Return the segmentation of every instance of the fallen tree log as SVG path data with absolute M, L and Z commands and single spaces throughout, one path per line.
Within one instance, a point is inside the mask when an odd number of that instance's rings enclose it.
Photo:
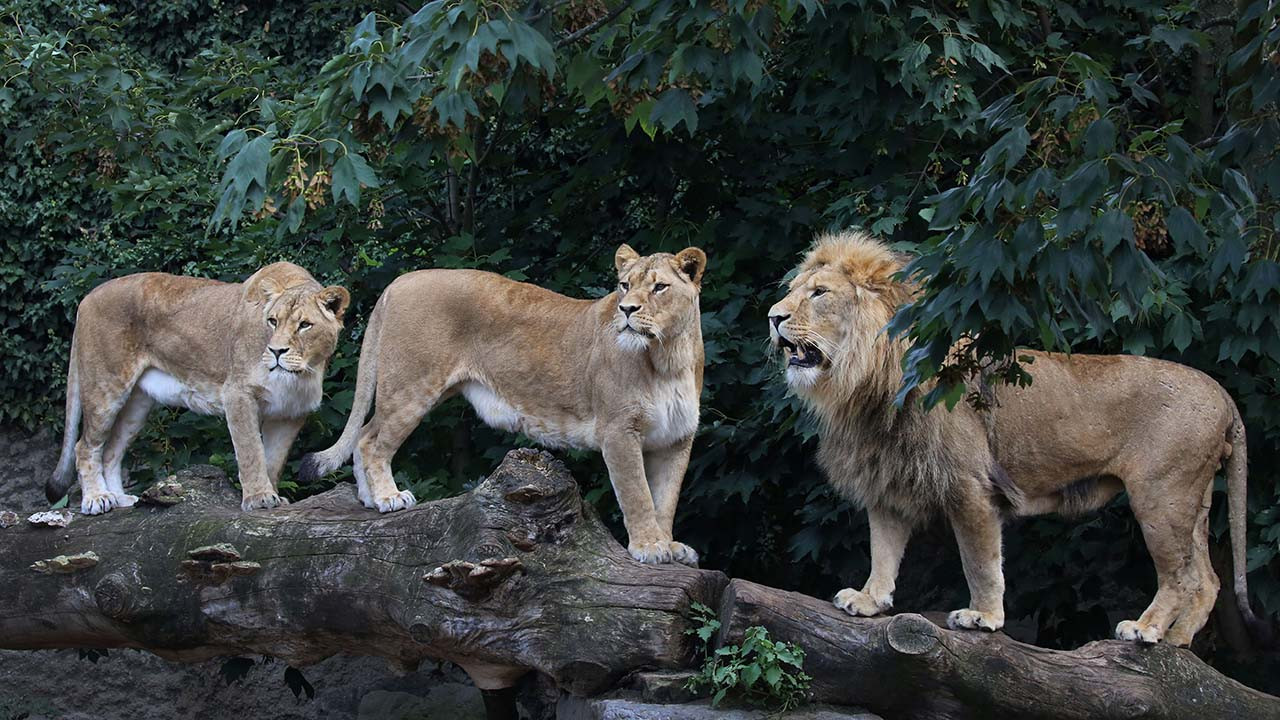
M 944 630 L 918 614 L 856 620 L 822 600 L 679 565 L 649 566 L 634 562 L 581 500 L 576 484 L 562 465 L 545 452 L 512 451 L 491 476 L 465 495 L 382 516 L 359 505 L 349 484 L 280 509 L 241 513 L 238 494 L 216 468 L 192 468 L 147 491 L 145 504 L 92 517 L 55 513 L 39 526 L 12 512 L 0 512 L 0 649 L 132 647 L 181 661 L 250 654 L 272 655 L 300 668 L 335 654 L 380 656 L 407 668 L 427 659 L 457 662 L 485 692 L 492 717 L 514 717 L 510 689 L 521 675 L 534 670 L 574 695 L 598 695 L 635 670 L 692 667 L 694 659 L 688 609 L 694 601 L 720 608 L 721 643 L 738 642 L 748 626 L 763 625 L 775 638 L 803 646 L 816 702 L 863 706 L 888 718 L 1280 718 L 1280 701 L 1219 675 L 1184 649 L 1107 641 L 1068 652 L 1040 649 L 996 635 Z
M 517 449 L 473 492 L 385 515 L 361 507 L 348 484 L 280 509 L 242 513 L 237 493 L 219 470 L 194 467 L 151 493 L 152 502 L 98 516 L 74 516 L 66 527 L 37 526 L 24 521 L 0 532 L 0 647 L 11 649 L 133 647 L 179 661 L 264 653 L 301 667 L 339 653 L 380 656 L 410 668 L 425 659 L 449 660 L 465 668 L 481 689 L 506 688 L 529 670 L 540 671 L 574 694 L 601 692 L 635 669 L 680 667 L 693 659 L 686 619 L 691 602 L 715 603 L 727 580 L 721 573 L 674 565 L 648 566 L 633 561 L 580 499 L 578 487 L 563 465 L 546 453 Z
M 1049 650 L 1021 643 L 1002 635 L 944 629 L 918 613 L 871 619 L 854 618 L 824 600 L 734 579 L 725 592 L 720 605 L 720 645 L 740 642 L 747 627 L 764 626 L 774 639 L 797 644 L 806 651 L 804 671 L 813 677 L 812 691 L 816 702 L 860 705 L 887 718 L 934 719 L 1005 718 L 1061 720 L 1250 718 L 1256 720 L 1280 718 L 1280 700 L 1237 683 L 1200 661 L 1193 653 L 1162 644 L 1147 646 L 1118 641 L 1097 641 L 1072 651 Z

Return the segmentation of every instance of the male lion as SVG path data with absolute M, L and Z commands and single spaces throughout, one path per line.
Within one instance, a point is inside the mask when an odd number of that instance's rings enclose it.
M 949 613 L 950 627 L 995 631 L 1004 625 L 1000 511 L 1022 516 L 1053 512 L 1074 515 L 1100 507 L 1121 490 L 1127 491 L 1158 573 L 1158 592 L 1140 619 L 1120 622 L 1115 631 L 1119 639 L 1187 645 L 1207 620 L 1220 587 L 1208 554 L 1208 516 L 1215 470 L 1226 459 L 1236 600 L 1246 620 L 1256 623 L 1249 607 L 1245 574 L 1245 433 L 1238 411 L 1228 394 L 1205 374 L 1179 364 L 1141 357 L 1073 355 L 1018 351 L 1032 359 L 1030 387 L 1003 386 L 995 391 L 992 410 L 980 413 L 962 402 L 953 410 L 921 410 L 914 392 L 900 408 L 895 405 L 906 342 L 881 332 L 900 305 L 912 298 L 912 289 L 894 276 L 903 267 L 898 256 L 864 234 L 848 233 L 820 238 L 803 260 L 785 298 L 769 310 L 771 341 L 785 353 L 787 383 L 815 413 L 820 425 L 819 462 L 835 488 L 869 510 L 872 570 L 863 590 L 844 589 L 833 600 L 852 615 L 872 616 L 890 609 L 902 552 L 914 527 L 933 515 L 945 513 L 955 532 L 971 597 L 970 607 Z
M 73 456 L 81 483 L 81 512 L 95 514 L 135 504 L 137 497 L 124 493 L 124 454 L 155 402 L 226 417 L 237 460 L 244 509 L 278 507 L 277 483 L 291 445 L 306 416 L 321 403 L 324 370 L 335 348 L 349 294 L 343 287 L 321 287 L 305 269 L 282 261 L 262 268 L 241 285 L 161 273 L 141 273 L 110 280 L 92 291 L 80 302 L 72 341 L 68 373 L 65 432 L 59 465 L 45 487 L 51 503 L 65 495 L 72 481 Z M 82 438 L 76 441 L 83 414 Z
M 461 393 L 488 426 L 522 433 L 547 446 L 600 449 L 623 514 L 631 556 L 643 562 L 696 564 L 697 553 L 672 538 L 673 519 L 698 420 L 704 360 L 698 295 L 707 256 L 698 248 L 641 257 L 625 244 L 615 254 L 619 290 L 595 301 L 571 299 L 545 289 L 485 272 L 469 270 L 421 270 L 399 277 L 384 291 L 371 316 L 362 347 L 352 411 L 340 439 L 329 449 L 304 456 L 302 477 L 314 478 L 334 470 L 353 455 L 358 497 L 366 506 L 386 512 L 408 507 L 417 502 L 410 491 L 398 491 L 389 465 L 393 456 L 426 413 L 446 398 Z M 376 393 L 373 418 L 364 423 Z

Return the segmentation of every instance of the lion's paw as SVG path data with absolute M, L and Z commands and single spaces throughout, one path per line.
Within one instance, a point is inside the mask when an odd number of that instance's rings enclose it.
M 1004 624 L 1004 616 L 993 613 L 985 613 L 970 609 L 961 609 L 951 612 L 948 616 L 947 621 L 948 627 L 954 630 L 964 629 L 969 630 L 982 630 L 993 632 L 1001 629 Z
M 671 543 L 662 541 L 646 543 L 630 543 L 627 550 L 633 558 L 642 563 L 649 564 L 663 564 L 672 562 Z
M 265 492 L 246 495 L 242 498 L 242 510 L 247 511 L 258 509 L 269 509 L 283 506 L 288 504 L 288 500 L 279 496 L 276 492 Z
M 388 496 L 376 499 L 374 504 L 379 512 L 384 513 L 407 509 L 416 505 L 416 498 L 412 492 L 408 490 L 400 491 Z
M 113 493 L 116 508 L 117 507 L 133 507 L 138 501 L 138 496 L 121 493 Z
M 1140 642 L 1146 644 L 1153 644 L 1160 641 L 1163 634 L 1158 626 L 1150 625 L 1143 625 L 1136 621 L 1127 620 L 1119 623 L 1115 630 L 1115 637 L 1120 640 Z
M 113 493 L 109 493 L 91 494 L 87 494 L 82 497 L 81 506 L 81 512 L 86 515 L 94 515 L 106 513 L 115 507 L 119 506 L 118 498 L 124 497 Z
M 699 558 L 698 553 L 691 547 L 683 543 L 676 541 L 671 541 L 667 543 L 671 556 L 672 561 L 694 568 L 698 568 Z
M 879 603 L 868 594 L 852 588 L 847 588 L 837 593 L 833 601 L 835 606 L 856 617 L 869 617 L 878 615 L 892 607 L 892 598 L 886 598 Z

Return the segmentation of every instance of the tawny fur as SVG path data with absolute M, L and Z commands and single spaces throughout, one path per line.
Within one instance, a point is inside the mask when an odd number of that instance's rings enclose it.
M 899 562 L 912 529 L 935 515 L 946 515 L 956 534 L 971 595 L 970 607 L 951 613 L 952 627 L 998 629 L 1004 622 L 1000 520 L 1002 508 L 1017 515 L 1049 513 L 1077 514 L 1100 507 L 1121 490 L 1127 491 L 1157 568 L 1159 587 L 1154 601 L 1138 620 L 1121 622 L 1116 631 L 1119 638 L 1186 645 L 1207 620 L 1220 586 L 1209 561 L 1207 521 L 1214 474 L 1226 458 L 1237 604 L 1247 620 L 1258 626 L 1248 605 L 1244 557 L 1245 448 L 1243 427 L 1236 407 L 1225 390 L 1203 373 L 1175 363 L 1139 357 L 1070 355 L 1019 350 L 1034 381 L 1029 387 L 1000 386 L 990 393 L 995 407 L 981 412 L 962 402 L 953 409 L 921 410 L 917 390 L 896 406 L 906 342 L 882 331 L 897 309 L 913 297 L 911 285 L 895 277 L 904 265 L 900 257 L 867 235 L 851 232 L 819 238 L 798 269 L 786 297 L 769 310 L 772 342 L 799 349 L 788 353 L 788 383 L 820 420 L 819 463 L 837 490 L 868 509 L 872 536 L 872 572 L 864 588 L 842 590 L 835 603 L 855 615 L 873 615 L 891 608 Z M 813 349 L 821 350 L 821 362 L 809 368 Z
M 51 502 L 63 497 L 78 473 L 82 489 L 81 510 L 91 514 L 134 504 L 137 498 L 124 492 L 124 454 L 156 402 L 226 417 L 235 449 L 245 509 L 275 507 L 283 502 L 276 489 L 290 446 L 306 417 L 321 401 L 324 371 L 336 345 L 349 295 L 342 287 L 323 288 L 306 270 L 289 263 L 277 263 L 261 269 L 241 285 L 158 273 L 144 273 L 113 279 L 92 290 L 80 303 L 71 347 L 64 440 L 59 464 L 45 488 Z
M 615 254 L 620 289 L 596 301 L 574 299 L 491 273 L 468 270 L 423 270 L 401 276 L 386 289 L 373 311 L 362 349 L 352 412 L 341 437 L 331 448 L 304 457 L 303 477 L 315 477 L 335 470 L 352 457 L 359 499 L 383 512 L 405 508 L 417 501 L 410 491 L 396 488 L 390 465 L 393 456 L 428 411 L 450 396 L 462 394 L 489 426 L 524 434 L 543 445 L 601 450 L 624 517 L 631 555 L 645 562 L 697 562 L 693 549 L 672 539 L 672 524 L 698 418 L 704 359 L 698 305 L 705 255 L 696 248 L 641 257 L 625 244 Z

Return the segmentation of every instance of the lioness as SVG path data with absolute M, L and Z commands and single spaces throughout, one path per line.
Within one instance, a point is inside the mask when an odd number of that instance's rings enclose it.
M 225 415 L 235 451 L 242 488 L 242 509 L 277 507 L 283 502 L 276 489 L 288 451 L 306 416 L 320 404 L 324 370 L 334 350 L 350 295 L 342 286 L 322 287 L 302 268 L 284 261 L 262 268 L 241 285 L 159 273 L 142 273 L 114 279 L 95 288 L 79 303 L 68 368 L 65 433 L 59 463 L 45 489 L 51 503 L 65 495 L 71 483 L 73 457 L 81 482 L 81 512 L 95 514 L 135 504 L 137 497 L 124 493 L 124 454 L 155 403 L 186 408 L 199 413 Z M 83 414 L 82 436 L 77 440 Z
M 704 360 L 698 295 L 707 256 L 698 248 L 641 257 L 626 244 L 615 252 L 618 290 L 596 301 L 571 299 L 545 289 L 486 272 L 467 270 L 422 270 L 399 277 L 384 291 L 371 316 L 362 347 L 351 415 L 339 440 L 329 449 L 303 457 L 303 481 L 333 471 L 353 455 L 358 497 L 367 506 L 386 513 L 415 504 L 413 493 L 397 489 L 390 469 L 391 458 L 427 412 L 448 397 L 461 393 L 490 427 L 523 433 L 545 446 L 600 449 L 624 517 L 630 555 L 643 562 L 696 564 L 697 555 L 689 546 L 672 540 L 672 523 L 698 420 Z M 364 423 L 376 393 L 373 418 Z
M 768 310 L 771 342 L 785 354 L 787 383 L 817 415 L 820 427 L 818 462 L 837 489 L 869 510 L 872 570 L 863 589 L 842 589 L 833 602 L 852 615 L 872 616 L 890 609 L 900 561 L 913 528 L 934 514 L 946 514 L 955 532 L 971 596 L 970 607 L 951 612 L 950 627 L 994 631 L 1004 625 L 1000 511 L 1022 516 L 1054 512 L 1072 515 L 1098 508 L 1123 489 L 1127 492 L 1159 574 L 1156 597 L 1139 619 L 1120 622 L 1114 634 L 1121 639 L 1187 645 L 1207 620 L 1220 587 L 1208 554 L 1208 515 L 1215 472 L 1226 459 L 1236 601 L 1245 618 L 1256 625 L 1248 603 L 1245 569 L 1246 433 L 1230 396 L 1207 375 L 1175 363 L 1138 357 L 1070 355 L 1025 351 L 1033 381 L 1029 387 L 999 386 L 990 412 L 980 412 L 965 404 L 923 412 L 914 392 L 900 408 L 895 405 L 907 343 L 881 331 L 914 291 L 894 276 L 903 267 L 897 255 L 864 234 L 848 233 L 820 238 L 801 263 L 785 298 Z

